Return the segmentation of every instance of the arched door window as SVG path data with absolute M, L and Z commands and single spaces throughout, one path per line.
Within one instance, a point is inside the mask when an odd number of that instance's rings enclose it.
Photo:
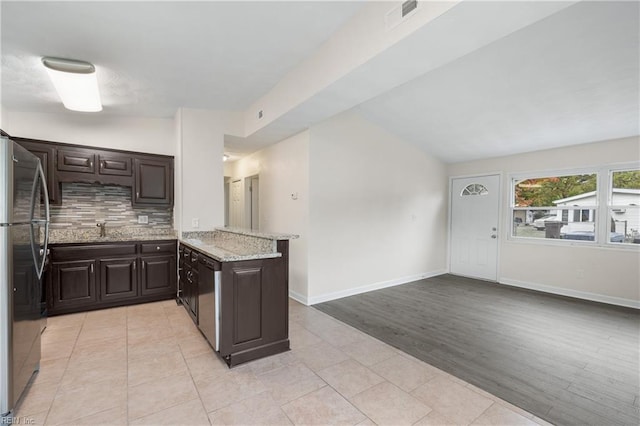
M 487 189 L 484 185 L 475 183 L 474 183 L 467 185 L 462 191 L 461 196 L 482 195 L 486 195 L 489 193 Z

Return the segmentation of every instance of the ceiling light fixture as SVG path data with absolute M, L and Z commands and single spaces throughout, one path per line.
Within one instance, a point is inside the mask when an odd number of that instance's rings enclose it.
M 102 110 L 102 106 L 96 77 L 95 68 L 91 63 L 81 61 L 48 57 L 43 57 L 42 62 L 46 69 L 65 107 L 69 110 L 87 112 L 97 112 Z
M 228 154 L 224 154 L 223 157 L 223 161 L 225 162 L 229 160 L 230 156 Z

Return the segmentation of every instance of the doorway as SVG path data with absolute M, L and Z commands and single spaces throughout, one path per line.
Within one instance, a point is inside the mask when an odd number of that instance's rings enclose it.
M 500 201 L 500 175 L 487 175 L 474 177 L 454 178 L 451 182 L 450 249 L 450 272 L 453 274 L 493 281 L 497 281 L 499 205 Z
M 259 175 L 249 177 L 245 178 L 245 187 L 246 191 L 245 198 L 245 211 L 246 227 L 255 230 L 259 230 Z
M 231 177 L 224 177 L 224 184 L 223 182 L 224 188 L 224 226 L 227 227 L 230 225 L 230 185 Z

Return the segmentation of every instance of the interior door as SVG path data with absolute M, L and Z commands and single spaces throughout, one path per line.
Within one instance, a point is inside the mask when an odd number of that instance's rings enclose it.
M 231 182 L 230 189 L 230 212 L 229 225 L 232 227 L 244 227 L 244 214 L 242 198 L 243 196 L 242 187 L 243 187 L 241 178 Z
M 500 175 L 489 175 L 473 177 L 452 179 L 451 188 L 450 255 L 450 272 L 454 274 L 493 281 L 497 281 L 498 238 L 500 179 Z

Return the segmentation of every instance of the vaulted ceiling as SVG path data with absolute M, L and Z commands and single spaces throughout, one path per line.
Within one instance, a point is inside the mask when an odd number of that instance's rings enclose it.
M 443 8 L 426 22 L 361 62 L 343 70 L 324 85 L 309 80 L 308 86 L 318 86 L 303 99 L 295 102 L 283 83 L 321 53 L 326 56 L 331 39 L 360 24 L 373 5 L 363 2 L 2 2 L 2 106 L 13 110 L 67 114 L 59 102 L 39 62 L 41 56 L 57 56 L 92 61 L 98 69 L 105 114 L 162 117 L 172 117 L 178 107 L 237 110 L 249 117 L 262 99 L 275 98 L 289 106 L 249 133 L 228 138 L 229 144 L 248 153 L 354 106 L 368 119 L 444 161 L 456 162 L 640 134 L 640 31 L 638 2 L 496 2 L 424 3 L 423 8 Z M 398 3 L 376 4 L 376 8 L 391 11 Z M 343 52 L 344 63 L 361 52 Z M 329 72 L 340 66 L 334 58 L 332 64 L 323 64 Z

